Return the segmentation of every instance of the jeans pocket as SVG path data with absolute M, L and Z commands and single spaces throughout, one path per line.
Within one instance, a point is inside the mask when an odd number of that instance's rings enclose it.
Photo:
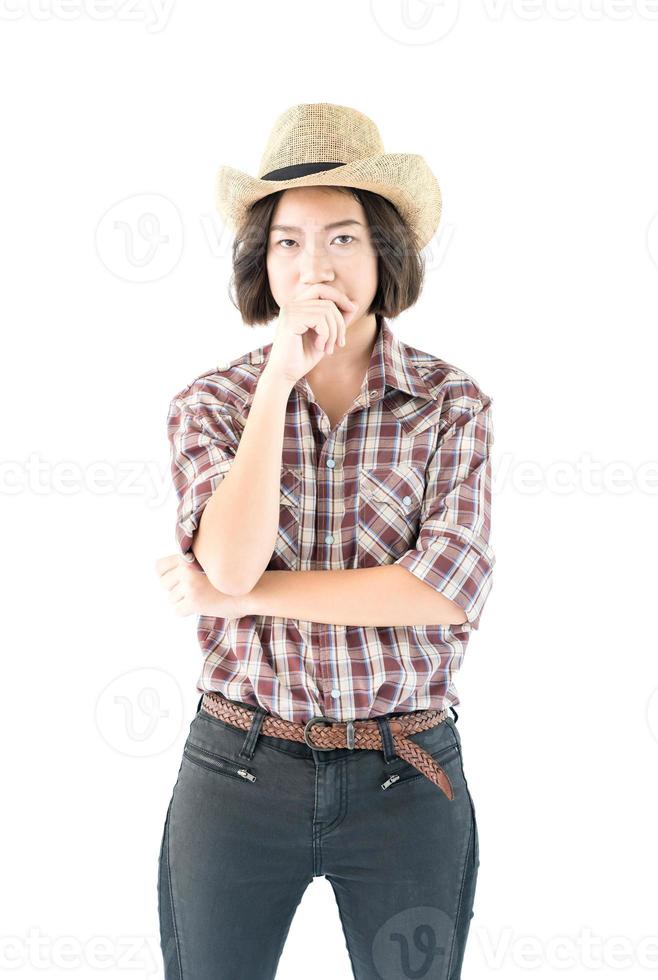
M 458 747 L 451 733 L 441 725 L 410 735 L 409 739 L 421 747 L 433 758 L 436 763 L 447 770 L 452 768 L 452 764 L 458 759 Z M 384 769 L 380 783 L 381 789 L 385 790 L 420 779 L 428 779 L 425 775 L 409 763 L 401 759 L 397 759 Z
M 183 750 L 183 757 L 190 763 L 214 773 L 238 779 L 250 783 L 254 783 L 258 777 L 247 767 L 242 763 L 220 755 L 194 742 L 188 737 Z

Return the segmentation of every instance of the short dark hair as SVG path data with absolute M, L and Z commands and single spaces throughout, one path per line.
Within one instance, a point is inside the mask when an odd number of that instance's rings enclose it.
M 417 243 L 416 237 L 395 206 L 379 194 L 363 189 L 342 186 L 329 188 L 352 195 L 362 204 L 368 223 L 371 240 L 378 257 L 378 286 L 368 313 L 393 318 L 414 304 L 420 295 L 425 271 L 425 262 Z M 233 242 L 233 271 L 229 285 L 229 293 L 232 304 L 239 310 L 246 327 L 268 323 L 278 315 L 279 307 L 270 291 L 266 263 L 267 250 L 272 213 L 285 189 L 266 196 L 252 205 Z

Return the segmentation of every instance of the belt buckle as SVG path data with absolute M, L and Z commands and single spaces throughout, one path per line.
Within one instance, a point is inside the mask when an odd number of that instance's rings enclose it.
M 318 746 L 310 741 L 309 729 L 317 722 L 323 722 L 326 724 L 347 724 L 346 736 L 348 749 L 354 749 L 354 720 L 350 720 L 346 722 L 336 722 L 323 716 L 314 716 L 305 724 L 304 731 L 304 740 L 308 746 L 319 751 L 330 751 L 334 748 L 333 746 L 325 747 Z

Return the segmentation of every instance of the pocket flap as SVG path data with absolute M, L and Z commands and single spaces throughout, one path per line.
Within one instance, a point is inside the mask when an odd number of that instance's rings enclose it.
M 410 513 L 414 511 L 422 504 L 425 488 L 424 474 L 420 468 L 405 464 L 392 467 L 377 467 L 362 471 L 360 482 L 361 493 L 371 500 L 379 501 L 389 504 L 404 513 Z

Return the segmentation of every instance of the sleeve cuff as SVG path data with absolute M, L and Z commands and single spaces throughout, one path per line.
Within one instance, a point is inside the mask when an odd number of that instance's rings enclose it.
M 477 542 L 465 532 L 460 533 L 452 530 L 434 538 L 427 548 L 421 550 L 411 549 L 394 562 L 406 569 L 440 593 L 463 608 L 468 618 L 468 622 L 458 625 L 461 630 L 479 629 L 481 614 L 493 583 L 492 571 L 496 560 L 492 548 L 484 542 Z
M 202 513 L 206 504 L 223 478 L 228 472 L 233 461 L 233 458 L 226 458 L 201 474 L 196 479 L 186 490 L 178 506 L 178 512 L 175 531 L 176 541 L 182 557 L 189 563 L 194 563 L 196 559 L 191 549 L 195 532 L 198 528 Z

